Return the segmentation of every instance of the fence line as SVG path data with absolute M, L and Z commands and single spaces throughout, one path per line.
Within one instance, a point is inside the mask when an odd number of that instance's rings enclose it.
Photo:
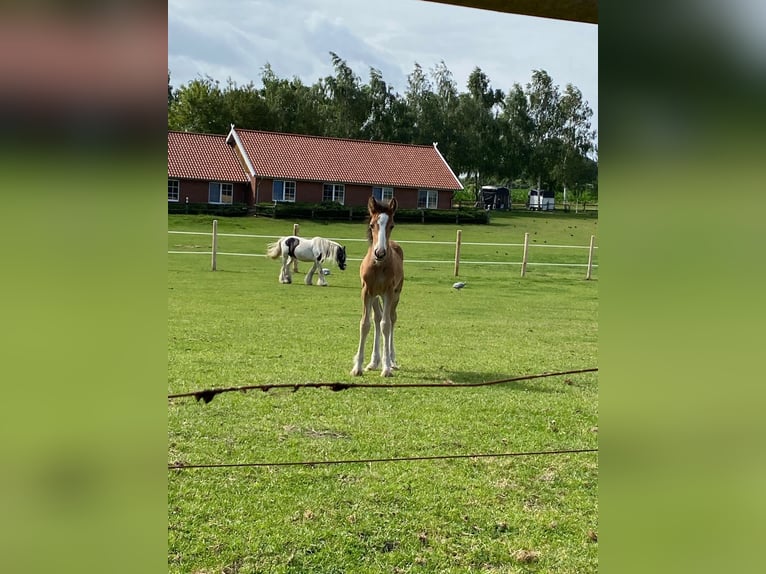
M 454 459 L 514 457 L 588 453 L 599 452 L 595 447 L 586 449 L 566 449 L 543 451 L 500 453 L 482 453 L 447 455 L 416 456 L 387 458 L 309 461 L 279 462 L 233 463 L 189 464 L 179 461 L 168 465 L 168 470 L 180 470 L 198 468 L 266 467 L 307 466 L 351 464 L 389 463 L 394 462 L 443 460 Z
M 523 244 L 508 243 L 462 242 L 462 230 L 457 230 L 456 242 L 405 240 L 397 241 L 403 244 L 420 244 L 455 245 L 455 256 L 454 261 L 437 260 L 416 260 L 408 259 L 408 263 L 418 263 L 439 264 L 454 263 L 454 276 L 458 278 L 459 270 L 461 245 L 512 247 L 523 247 L 522 262 L 502 261 L 498 262 L 484 261 L 461 261 L 466 264 L 499 265 L 521 265 L 521 277 L 525 277 L 527 265 L 563 267 L 586 267 L 586 280 L 590 280 L 592 276 L 592 269 L 599 266 L 593 263 L 593 256 L 595 247 L 595 235 L 591 235 L 589 246 L 534 244 L 529 244 L 529 232 L 525 233 Z M 534 247 L 588 249 L 588 260 L 586 264 L 572 263 L 560 263 L 528 262 L 528 250 L 529 246 Z M 213 220 L 213 230 L 212 235 L 206 232 L 174 231 L 169 230 L 168 234 L 178 234 L 212 236 L 212 252 L 168 250 L 167 254 L 184 254 L 191 253 L 212 255 L 211 268 L 215 272 L 217 255 L 262 257 L 266 255 L 225 252 L 218 252 L 217 245 L 219 236 L 257 238 L 267 238 L 272 239 L 280 236 L 270 235 L 242 234 L 219 234 L 217 230 L 218 220 Z M 357 239 L 329 238 L 339 242 L 358 241 L 368 241 L 365 239 Z M 299 231 L 299 224 L 293 224 L 293 235 L 297 235 Z M 297 271 L 297 259 L 293 259 L 294 270 Z M 348 261 L 359 261 L 360 259 L 349 258 Z
M 517 247 L 523 247 L 524 243 L 499 243 L 473 242 L 461 241 L 461 245 L 482 246 Z M 397 243 L 404 244 L 419 244 L 446 245 L 455 246 L 455 241 L 432 241 L 410 240 L 400 240 L 396 239 Z M 239 237 L 252 238 L 277 239 L 282 236 L 271 235 L 236 234 L 223 233 L 217 233 L 218 237 Z M 558 248 L 585 249 L 589 249 L 589 246 L 571 245 L 539 244 L 530 244 L 529 247 Z M 169 230 L 167 234 L 194 235 L 198 235 L 211 236 L 212 234 L 208 232 L 174 231 Z M 329 237 L 327 238 L 339 242 L 367 242 L 367 239 L 353 238 L 343 238 Z M 594 250 L 599 248 L 594 245 Z
M 521 265 L 523 262 L 503 261 L 477 261 L 460 259 L 460 264 L 493 265 Z M 581 264 L 577 263 L 555 263 L 533 262 L 527 262 L 527 265 L 548 266 L 581 267 L 587 267 L 586 263 Z M 435 264 L 454 264 L 454 260 L 422 260 L 408 259 L 406 263 Z M 211 255 L 212 251 L 182 251 L 168 250 L 167 254 L 198 255 Z M 266 257 L 266 254 L 256 254 L 242 253 L 224 252 L 218 251 L 217 254 L 227 256 L 258 257 Z M 362 261 L 362 258 L 353 258 L 349 257 L 346 261 Z M 592 268 L 597 268 L 599 264 L 592 264 Z

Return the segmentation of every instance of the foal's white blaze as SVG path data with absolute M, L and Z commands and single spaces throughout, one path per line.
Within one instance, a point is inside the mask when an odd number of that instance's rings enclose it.
M 378 221 L 379 231 L 377 243 L 374 250 L 374 253 L 377 258 L 383 258 L 386 254 L 386 247 L 387 243 L 386 232 L 389 216 L 385 213 L 379 214 Z

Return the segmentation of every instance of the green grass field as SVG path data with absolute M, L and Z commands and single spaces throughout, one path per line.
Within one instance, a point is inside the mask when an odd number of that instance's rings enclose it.
M 309 466 L 171 470 L 168 474 L 168 564 L 170 572 L 595 572 L 597 568 L 597 453 Z M 327 288 L 302 285 L 304 262 L 292 285 L 278 284 L 279 263 L 266 258 L 218 255 L 218 271 L 211 272 L 209 254 L 168 254 L 169 324 L 168 393 L 253 384 L 325 382 L 470 383 L 530 374 L 597 367 L 598 272 L 585 282 L 585 268 L 530 266 L 522 279 L 517 265 L 460 263 L 460 279 L 469 283 L 460 293 L 454 290 L 453 264 L 416 262 L 454 259 L 454 245 L 432 245 L 407 241 L 454 242 L 457 226 L 397 224 L 393 237 L 404 242 L 406 276 L 395 335 L 400 369 L 392 380 L 370 371 L 358 379 L 349 375 L 358 339 L 360 311 L 358 263 L 367 247 L 363 241 L 346 241 L 350 265 L 344 273 L 332 265 Z M 169 463 L 242 463 L 364 459 L 480 453 L 504 453 L 597 447 L 597 373 L 590 373 L 478 388 L 352 389 L 341 392 L 319 389 L 220 394 L 208 405 L 190 398 L 168 401 Z M 521 261 L 521 247 L 475 246 L 466 243 L 521 243 L 527 231 L 532 245 L 586 245 L 597 230 L 596 217 L 518 212 L 495 217 L 489 226 L 462 226 L 462 261 Z M 219 219 L 218 234 L 288 235 L 294 222 L 255 218 Z M 300 235 L 364 239 L 365 224 L 300 221 Z M 530 261 L 587 262 L 587 249 L 530 248 Z M 219 237 L 219 252 L 263 254 L 268 238 Z M 210 236 L 168 234 L 168 251 L 210 251 Z M 168 216 L 168 230 L 210 232 L 212 217 Z

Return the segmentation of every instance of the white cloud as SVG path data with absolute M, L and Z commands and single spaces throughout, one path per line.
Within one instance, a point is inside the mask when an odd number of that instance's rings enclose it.
M 527 84 L 534 69 L 545 69 L 562 89 L 568 82 L 577 86 L 594 111 L 594 127 L 598 116 L 597 65 L 597 26 L 443 5 L 419 0 L 387 0 L 383 2 L 366 2 L 347 0 L 169 0 L 169 66 L 174 86 L 206 74 L 223 82 L 228 76 L 240 84 L 252 81 L 259 86 L 262 67 L 268 62 L 278 76 L 289 78 L 296 76 L 308 85 L 333 72 L 329 51 L 337 53 L 365 83 L 368 79 L 370 67 L 380 69 L 385 81 L 401 94 L 406 90 L 406 78 L 417 62 L 427 71 L 443 60 L 453 75 L 460 90 L 464 90 L 468 76 L 475 67 L 480 67 L 490 79 L 493 88 L 507 91 L 514 83 Z

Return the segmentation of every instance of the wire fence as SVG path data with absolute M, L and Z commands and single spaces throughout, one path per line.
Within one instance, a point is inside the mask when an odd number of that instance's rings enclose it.
M 595 250 L 599 249 L 595 244 L 595 236 L 591 236 L 590 245 L 567 245 L 530 242 L 528 233 L 524 233 L 524 243 L 503 243 L 462 241 L 462 231 L 458 230 L 455 242 L 445 241 L 396 240 L 399 244 L 441 245 L 454 247 L 455 255 L 453 259 L 407 259 L 407 264 L 454 264 L 454 276 L 458 276 L 459 264 L 475 265 L 520 266 L 521 276 L 525 276 L 527 266 L 586 268 L 586 279 L 591 279 L 593 270 L 599 266 L 594 261 Z M 217 233 L 217 220 L 213 220 L 213 232 L 168 230 L 168 234 L 212 237 L 212 247 L 210 251 L 168 250 L 167 254 L 194 254 L 212 256 L 212 267 L 215 269 L 217 256 L 266 257 L 266 253 L 250 253 L 219 251 L 217 237 L 268 239 L 273 241 L 281 236 L 251 234 Z M 461 257 L 462 246 L 510 248 L 523 248 L 521 261 L 502 260 L 498 261 L 467 259 Z M 587 258 L 580 262 L 532 261 L 529 256 L 529 250 L 543 249 L 588 250 Z M 340 243 L 367 242 L 365 238 L 327 238 Z M 296 223 L 293 228 L 293 234 L 298 236 L 298 227 Z M 361 258 L 348 257 L 347 261 L 361 261 Z

